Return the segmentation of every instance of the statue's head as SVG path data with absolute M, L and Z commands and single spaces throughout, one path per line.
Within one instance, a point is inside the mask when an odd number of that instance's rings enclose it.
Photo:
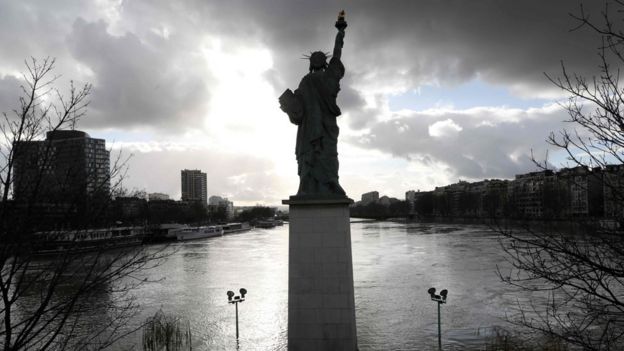
M 327 59 L 328 55 L 325 53 L 321 51 L 314 51 L 309 57 L 310 64 L 309 68 L 310 72 L 312 72 L 326 69 L 328 65 L 327 63 Z

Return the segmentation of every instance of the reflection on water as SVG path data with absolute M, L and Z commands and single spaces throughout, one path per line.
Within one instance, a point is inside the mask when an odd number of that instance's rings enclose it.
M 428 349 L 437 345 L 437 307 L 426 292 L 429 287 L 449 290 L 448 304 L 442 306 L 443 339 L 447 349 L 479 344 L 484 333 L 498 325 L 504 325 L 505 308 L 516 299 L 515 293 L 499 281 L 496 272 L 496 265 L 505 265 L 496 235 L 484 227 L 431 224 L 403 224 L 387 222 L 352 223 L 352 234 L 357 325 L 360 350 L 407 350 Z M 159 310 L 189 318 L 196 350 L 236 350 L 234 306 L 227 303 L 226 291 L 245 287 L 248 291 L 245 302 L 239 304 L 240 350 L 285 350 L 287 341 L 288 226 L 265 230 L 258 229 L 246 233 L 172 245 L 176 251 L 166 263 L 150 273 L 151 277 L 164 279 L 143 287 L 136 293 L 143 310 L 135 319 L 136 325 Z M 140 341 L 138 334 L 124 341 L 125 346 Z

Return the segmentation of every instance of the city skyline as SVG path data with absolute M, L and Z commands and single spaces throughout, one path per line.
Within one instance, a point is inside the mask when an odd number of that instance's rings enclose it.
M 277 97 L 307 71 L 307 63 L 298 57 L 316 49 L 329 50 L 333 44 L 331 27 L 338 11 L 344 7 L 350 22 L 342 57 L 348 67 L 338 99 L 344 114 L 339 119 L 340 182 L 352 199 L 371 189 L 382 189 L 389 196 L 401 198 L 406 189 L 430 190 L 461 179 L 471 181 L 488 178 L 510 178 L 536 169 L 529 159 L 532 149 L 540 159 L 545 152 L 548 133 L 563 128 L 567 115 L 556 102 L 565 97 L 543 74 L 560 75 L 562 59 L 570 71 L 591 75 L 596 69 L 596 37 L 584 30 L 570 31 L 576 24 L 569 14 L 577 11 L 579 3 L 566 1 L 507 3 L 493 1 L 445 3 L 435 1 L 397 2 L 391 7 L 372 1 L 345 1 L 304 4 L 288 2 L 199 2 L 189 1 L 177 4 L 148 2 L 65 2 L 60 4 L 28 1 L 0 3 L 0 44 L 10 48 L 0 60 L 0 111 L 8 112 L 16 106 L 24 58 L 56 57 L 60 85 L 69 80 L 93 83 L 90 108 L 77 127 L 95 137 L 105 139 L 115 149 L 132 156 L 124 186 L 181 197 L 177 172 L 182 169 L 205 169 L 213 192 L 244 206 L 259 203 L 273 205 L 297 191 L 297 168 L 294 153 L 295 131 L 279 108 Z M 550 160 L 558 167 L 562 154 L 550 153 Z M 597 14 L 603 5 L 586 5 L 586 10 Z M 301 26 L 320 30 L 305 32 L 296 30 Z

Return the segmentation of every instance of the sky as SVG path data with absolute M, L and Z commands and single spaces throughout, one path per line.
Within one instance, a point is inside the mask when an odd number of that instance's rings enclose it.
M 350 197 L 358 200 L 362 193 L 374 190 L 401 199 L 407 190 L 429 190 L 461 180 L 474 181 L 491 178 L 510 178 L 536 169 L 530 153 L 541 159 L 549 147 L 545 141 L 550 132 L 575 127 L 564 122 L 568 117 L 560 103 L 568 97 L 546 78 L 560 76 L 562 61 L 567 70 L 590 77 L 597 74 L 599 37 L 587 29 L 572 30 L 577 24 L 569 13 L 578 13 L 580 0 L 405 0 L 401 1 L 351 0 L 313 1 L 291 0 L 93 0 L 26 0 L 18 1 L 0 0 L 0 111 L 8 112 L 17 106 L 24 59 L 56 57 L 57 86 L 63 91 L 71 81 L 93 84 L 88 113 L 76 126 L 93 137 L 106 139 L 108 147 L 128 158 L 124 188 L 165 193 L 180 199 L 180 169 L 200 169 L 208 174 L 208 194 L 227 197 L 237 205 L 276 205 L 296 192 L 299 183 L 294 152 L 296 128 L 279 108 L 278 98 L 286 88 L 295 89 L 309 68 L 302 56 L 316 50 L 332 51 L 336 31 L 334 24 L 338 11 L 345 8 L 348 25 L 342 57 L 346 70 L 337 101 L 341 108 L 339 145 L 340 183 Z M 604 7 L 603 1 L 585 1 L 585 10 L 597 18 Z M 549 149 L 550 160 L 557 164 L 566 161 L 556 149 Z

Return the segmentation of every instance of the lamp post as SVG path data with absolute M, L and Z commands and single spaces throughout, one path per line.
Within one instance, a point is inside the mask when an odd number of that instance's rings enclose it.
M 440 295 L 435 295 L 436 289 L 432 287 L 432 288 L 428 289 L 428 292 L 430 296 L 432 301 L 436 301 L 437 302 L 438 310 L 438 347 L 440 351 L 442 350 L 441 335 L 441 310 L 440 308 L 441 304 L 446 303 L 448 293 L 448 289 L 443 289 L 440 293 Z
M 227 293 L 228 299 L 228 303 L 233 304 L 235 305 L 236 309 L 236 338 L 238 341 L 239 337 L 238 315 L 238 303 L 241 302 L 245 301 L 245 295 L 247 294 L 247 290 L 245 288 L 241 288 L 240 290 L 239 288 L 240 296 L 233 296 L 236 294 L 232 291 L 228 291 Z

